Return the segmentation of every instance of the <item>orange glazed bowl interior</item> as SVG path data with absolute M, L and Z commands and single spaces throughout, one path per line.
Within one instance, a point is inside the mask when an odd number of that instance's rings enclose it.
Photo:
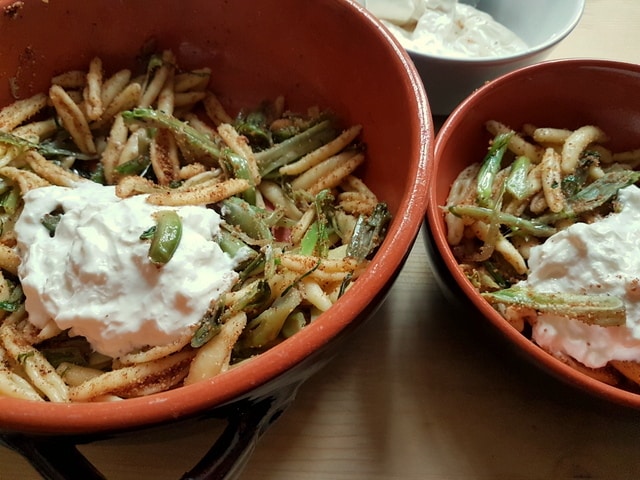
M 146 1 L 80 0 L 23 1 L 19 2 L 0 1 L 0 106 L 47 89 L 51 76 L 72 69 L 84 69 L 95 55 L 102 58 L 105 71 L 128 66 L 144 48 L 171 49 L 182 68 L 211 67 L 212 73 L 211 87 L 230 112 L 283 94 L 291 111 L 315 105 L 331 110 L 347 124 L 362 123 L 362 140 L 367 146 L 367 160 L 359 174 L 394 215 L 386 238 L 366 272 L 334 306 L 302 331 L 257 357 L 213 379 L 161 393 L 112 403 L 60 404 L 0 398 L 0 430 L 54 434 L 118 431 L 169 421 L 199 413 L 269 387 L 269 383 L 320 350 L 345 331 L 363 320 L 379 305 L 406 258 L 423 221 L 426 208 L 427 165 L 433 154 L 433 128 L 423 86 L 406 53 L 376 20 L 354 2 L 339 0 L 259 0 L 248 2 L 221 0 Z
M 635 149 L 640 146 L 640 96 L 636 95 L 640 87 L 640 66 L 596 59 L 575 59 L 550 61 L 522 68 L 490 82 L 466 98 L 455 110 L 443 125 L 437 135 L 427 218 L 427 229 L 432 263 L 445 291 L 452 294 L 456 303 L 465 304 L 500 332 L 514 349 L 553 375 L 585 392 L 618 404 L 640 409 L 640 394 L 601 382 L 568 366 L 543 350 L 514 328 L 480 296 L 460 269 L 447 242 L 443 210 L 452 182 L 465 167 L 475 162 L 481 162 L 486 153 L 491 137 L 484 125 L 489 120 L 497 120 L 518 131 L 524 125 L 573 129 L 586 125 L 598 126 L 606 132 L 610 139 L 606 146 L 613 152 Z

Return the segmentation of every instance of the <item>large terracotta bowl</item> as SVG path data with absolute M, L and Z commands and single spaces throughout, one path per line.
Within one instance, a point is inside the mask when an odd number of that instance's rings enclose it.
M 283 94 L 292 110 L 317 105 L 331 109 L 347 123 L 362 123 L 368 161 L 360 173 L 382 201 L 387 202 L 394 217 L 386 238 L 367 271 L 333 307 L 304 330 L 255 359 L 213 379 L 151 396 L 114 403 L 74 404 L 35 403 L 0 397 L 0 428 L 6 443 L 24 451 L 34 448 L 23 443 L 30 434 L 74 437 L 126 431 L 193 416 L 244 399 L 243 407 L 252 414 L 264 407 L 280 411 L 293 394 L 297 385 L 325 363 L 338 342 L 378 307 L 407 257 L 425 215 L 427 168 L 433 152 L 433 129 L 422 83 L 406 53 L 374 18 L 354 2 L 341 0 L 255 0 L 250 3 L 224 0 L 146 0 L 126 1 L 98 0 L 4 1 L 0 2 L 0 106 L 13 101 L 12 92 L 22 97 L 44 90 L 53 75 L 73 68 L 85 68 L 93 56 L 101 56 L 106 70 L 127 65 L 150 39 L 156 41 L 158 48 L 171 48 L 184 68 L 208 66 L 213 70 L 212 86 L 229 109 L 256 104 L 263 100 Z M 287 392 L 284 399 L 277 400 L 278 392 Z M 268 406 L 259 403 L 266 398 Z
M 640 142 L 640 66 L 601 60 L 577 59 L 550 61 L 523 68 L 490 82 L 465 99 L 454 111 L 441 128 L 437 136 L 427 216 L 427 241 L 433 265 L 442 286 L 454 301 L 476 313 L 475 318 L 486 321 L 501 333 L 512 348 L 553 375 L 585 392 L 618 404 L 640 409 L 640 395 L 599 381 L 571 367 L 544 351 L 515 329 L 480 296 L 459 268 L 447 241 L 442 209 L 453 181 L 460 172 L 471 163 L 481 161 L 486 153 L 490 136 L 483 125 L 488 120 L 497 120 L 517 129 L 528 123 L 536 125 L 574 129 L 584 125 L 598 125 L 609 134 L 611 140 L 607 145 L 613 152 L 637 148 Z

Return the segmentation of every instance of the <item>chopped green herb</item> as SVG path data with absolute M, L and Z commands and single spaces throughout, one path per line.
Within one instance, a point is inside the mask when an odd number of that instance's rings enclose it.
M 41 219 L 41 224 L 49 231 L 50 237 L 54 237 L 57 227 L 59 224 L 64 213 L 60 210 L 56 210 L 52 212 L 45 214 Z
M 154 225 L 149 228 L 143 232 L 140 236 L 140 240 L 149 240 L 153 238 L 157 229 L 157 225 Z

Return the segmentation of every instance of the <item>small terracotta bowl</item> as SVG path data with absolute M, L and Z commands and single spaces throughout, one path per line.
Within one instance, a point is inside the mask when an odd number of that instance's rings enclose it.
M 486 153 L 490 137 L 484 126 L 487 120 L 497 120 L 518 130 L 526 123 L 537 125 L 574 129 L 584 125 L 596 125 L 609 132 L 610 142 L 606 145 L 613 151 L 622 151 L 638 147 L 640 136 L 640 97 L 636 94 L 640 88 L 640 66 L 603 60 L 580 59 L 551 61 L 526 67 L 505 75 L 487 84 L 473 93 L 458 106 L 443 125 L 437 135 L 427 216 L 427 238 L 433 266 L 442 286 L 455 302 L 466 304 L 499 331 L 515 349 L 553 375 L 589 393 L 621 405 L 640 408 L 640 395 L 599 381 L 568 366 L 540 348 L 515 329 L 479 295 L 460 269 L 447 242 L 442 209 L 453 181 L 462 170 L 471 163 L 481 161 Z
M 348 0 L 256 0 L 249 3 L 224 0 L 157 0 L 153 1 L 63 0 L 17 2 L 0 0 L 0 106 L 44 90 L 53 75 L 72 69 L 84 69 L 95 55 L 102 58 L 105 71 L 129 65 L 144 46 L 153 40 L 158 49 L 171 48 L 183 68 L 210 67 L 213 73 L 211 87 L 230 111 L 284 94 L 289 109 L 298 110 L 315 105 L 330 109 L 347 124 L 361 123 L 368 159 L 360 173 L 382 201 L 386 201 L 394 217 L 385 240 L 368 269 L 350 290 L 312 325 L 257 358 L 211 380 L 154 395 L 112 403 L 74 404 L 35 403 L 0 397 L 0 429 L 5 441 L 15 447 L 16 434 L 84 436 L 125 431 L 191 417 L 243 399 L 247 412 L 255 413 L 260 399 L 273 399 L 281 389 L 290 393 L 275 406 L 276 415 L 293 396 L 296 386 L 323 365 L 338 342 L 377 309 L 406 259 L 422 223 L 426 209 L 427 166 L 433 155 L 433 127 L 423 85 L 408 55 L 378 21 L 356 3 Z M 249 437 L 258 435 L 270 421 L 257 419 Z M 253 439 L 244 440 L 249 448 Z

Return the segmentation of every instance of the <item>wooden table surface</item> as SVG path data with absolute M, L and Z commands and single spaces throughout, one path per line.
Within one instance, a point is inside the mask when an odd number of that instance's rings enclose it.
M 408 261 L 385 304 L 333 361 L 303 385 L 292 407 L 263 435 L 240 480 L 350 480 L 354 479 L 446 480 L 640 479 L 640 413 L 626 411 L 586 396 L 562 384 L 514 355 L 490 331 L 471 318 L 464 318 L 444 299 L 428 266 L 423 237 L 419 235 Z M 224 424 L 209 419 L 201 423 L 93 443 L 80 449 L 111 480 L 176 479 L 193 465 L 214 441 Z M 588 0 L 579 26 L 553 51 L 551 57 L 595 57 L 635 62 L 640 61 L 640 0 Z M 0 480 L 38 478 L 27 462 L 13 452 L 0 448 Z

